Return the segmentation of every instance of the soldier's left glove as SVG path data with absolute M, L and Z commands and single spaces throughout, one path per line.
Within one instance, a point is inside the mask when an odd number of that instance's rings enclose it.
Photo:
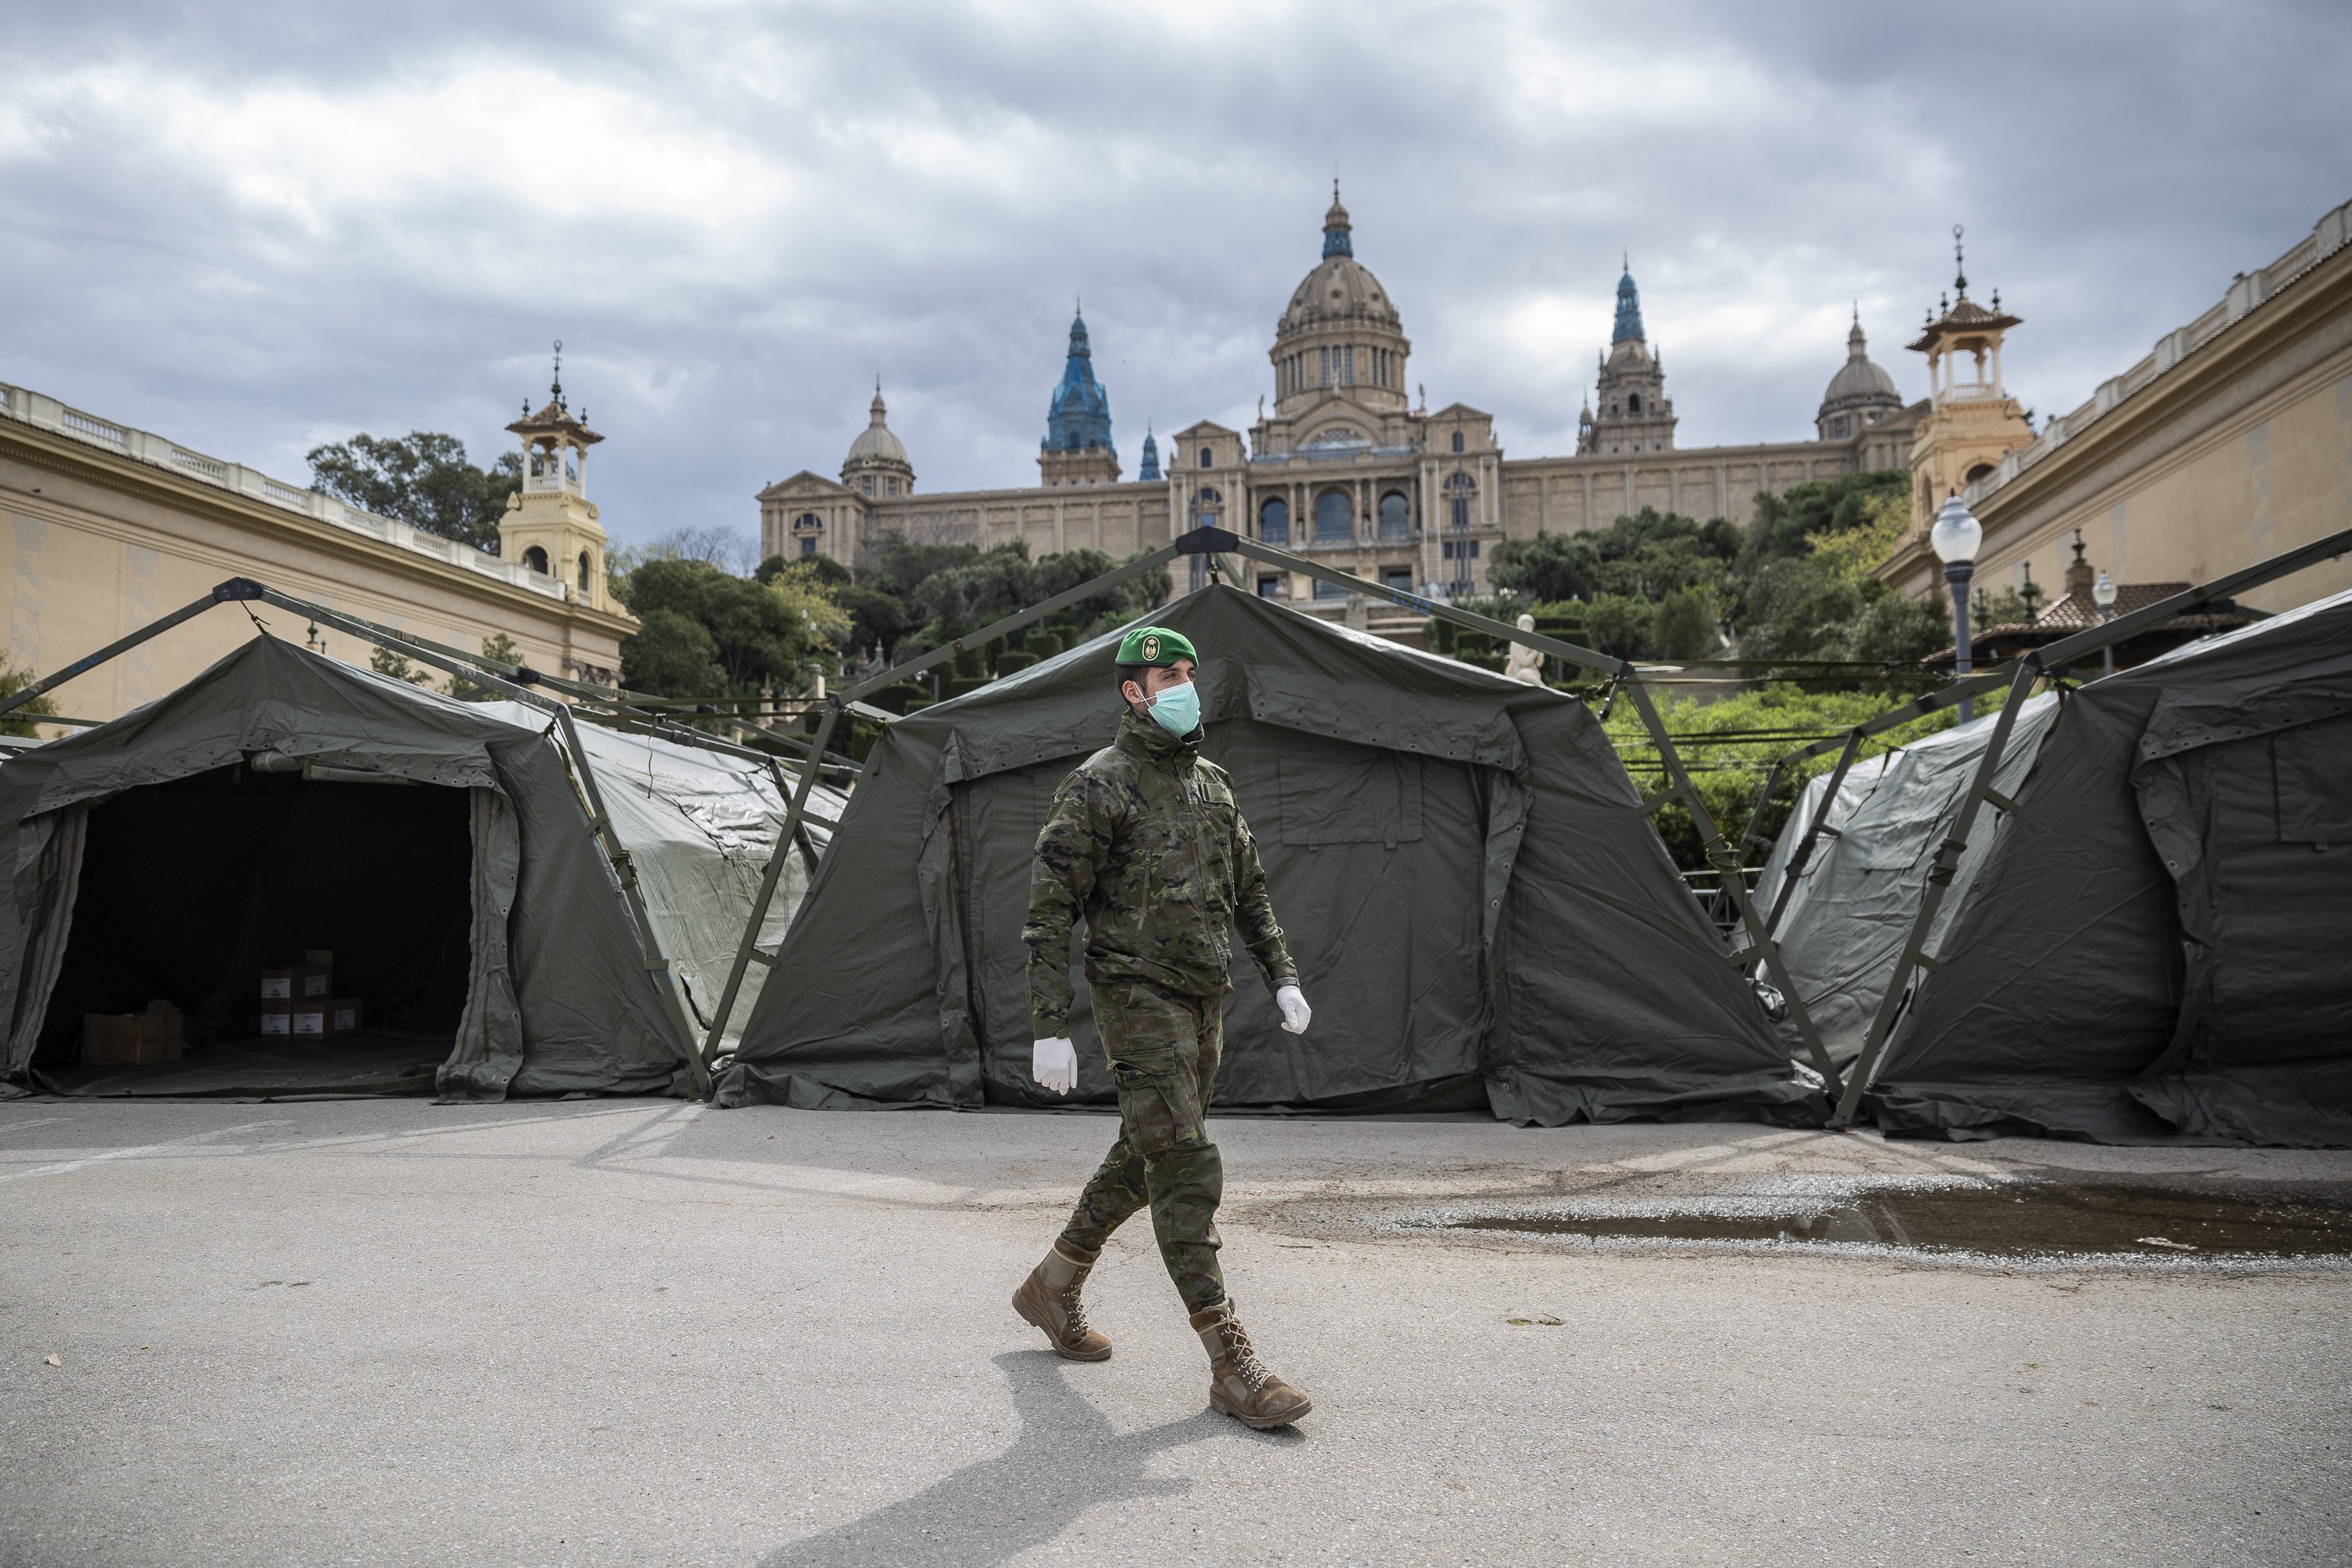
M 1073 1040 L 1066 1036 L 1035 1040 L 1033 1047 L 1033 1078 L 1043 1087 L 1055 1093 L 1067 1094 L 1076 1087 L 1077 1062 Z
M 1288 983 L 1276 989 L 1275 999 L 1283 1017 L 1282 1028 L 1295 1035 L 1304 1034 L 1311 1021 L 1311 1011 L 1298 986 Z

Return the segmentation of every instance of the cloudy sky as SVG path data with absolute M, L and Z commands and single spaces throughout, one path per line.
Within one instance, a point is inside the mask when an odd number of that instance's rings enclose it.
M 1950 226 L 1967 225 L 1970 283 L 2025 318 L 2006 359 L 2013 390 L 2043 414 L 2070 407 L 2352 195 L 2352 139 L 2344 112 L 2352 10 L 2338 4 L 1493 4 L 874 5 L 143 5 L 98 3 L 0 11 L 0 205 L 8 236 L 0 378 L 296 481 L 310 446 L 357 431 L 449 430 L 487 461 L 524 399 L 544 396 L 551 340 L 564 340 L 564 386 L 604 435 L 591 488 L 617 538 L 756 522 L 755 489 L 803 468 L 835 471 L 879 374 L 924 489 L 1029 484 L 1074 295 L 1082 295 L 1129 473 L 1145 428 L 1252 417 L 1279 307 L 1314 259 L 1335 169 L 1355 221 L 1357 252 L 1398 300 L 1432 408 L 1458 398 L 1492 411 L 1512 455 L 1565 452 L 1608 325 L 1620 251 L 1629 251 L 1687 446 L 1799 437 L 1838 363 L 1852 302 L 1906 396 L 1925 393 L 1923 367 L 1899 346 L 1951 277 Z

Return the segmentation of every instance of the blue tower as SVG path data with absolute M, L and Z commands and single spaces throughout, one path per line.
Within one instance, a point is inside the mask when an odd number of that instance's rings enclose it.
M 1156 440 L 1148 428 L 1146 439 L 1142 446 L 1139 468 L 1138 478 L 1139 481 L 1157 481 L 1162 479 Z
M 1628 262 L 1617 287 L 1615 314 L 1612 342 L 1645 340 L 1637 288 L 1631 275 Z
M 1082 315 L 1075 316 L 1070 328 L 1066 368 L 1049 404 L 1047 433 L 1041 442 L 1040 467 L 1046 485 L 1115 482 L 1118 476 L 1107 391 L 1093 374 L 1087 331 Z

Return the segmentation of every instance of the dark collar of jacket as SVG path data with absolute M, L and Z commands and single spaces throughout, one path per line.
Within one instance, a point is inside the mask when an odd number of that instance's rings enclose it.
M 1115 743 L 1118 750 L 1172 769 L 1181 769 L 1197 759 L 1203 731 L 1198 727 L 1188 736 L 1181 740 L 1171 735 L 1160 724 L 1129 707 L 1125 710 Z

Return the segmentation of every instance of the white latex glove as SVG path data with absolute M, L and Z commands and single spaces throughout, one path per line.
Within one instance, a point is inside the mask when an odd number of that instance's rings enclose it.
M 1033 1048 L 1033 1077 L 1042 1087 L 1059 1094 L 1067 1094 L 1075 1088 L 1077 1073 L 1077 1060 L 1073 1040 L 1066 1036 L 1035 1040 Z
M 1283 1016 L 1282 1028 L 1295 1035 L 1304 1034 L 1311 1021 L 1311 1011 L 1297 984 L 1290 984 L 1280 986 L 1276 993 L 1275 1001 Z

